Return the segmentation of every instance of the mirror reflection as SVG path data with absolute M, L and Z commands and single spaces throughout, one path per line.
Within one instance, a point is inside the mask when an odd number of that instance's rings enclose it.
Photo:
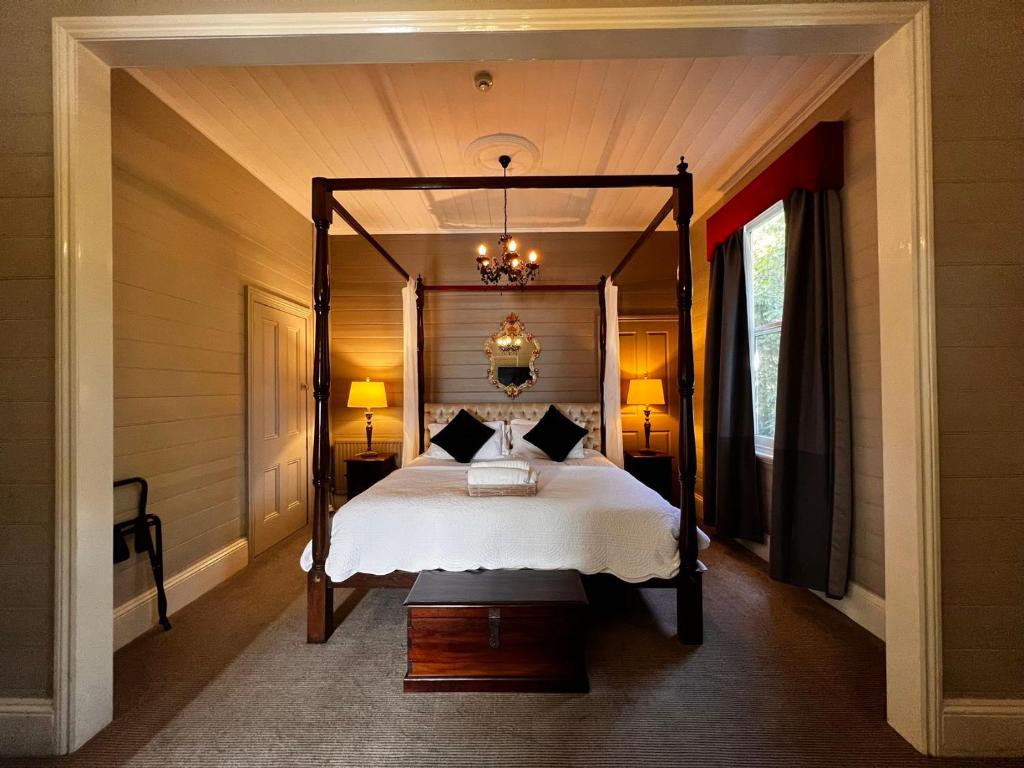
M 539 377 L 535 362 L 540 353 L 540 343 L 533 335 L 527 332 L 521 320 L 516 313 L 510 313 L 495 333 L 485 341 L 485 353 L 489 362 L 488 377 L 491 384 L 504 391 L 508 397 L 515 399 L 520 392 L 534 385 Z

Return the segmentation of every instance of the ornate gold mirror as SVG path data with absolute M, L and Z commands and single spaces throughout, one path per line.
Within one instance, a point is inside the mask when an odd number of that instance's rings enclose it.
M 510 313 L 497 331 L 486 340 L 484 350 L 489 363 L 488 379 L 491 384 L 504 391 L 507 396 L 514 399 L 524 390 L 534 385 L 539 377 L 535 362 L 541 351 L 540 343 L 534 336 L 526 331 L 522 322 L 516 313 Z

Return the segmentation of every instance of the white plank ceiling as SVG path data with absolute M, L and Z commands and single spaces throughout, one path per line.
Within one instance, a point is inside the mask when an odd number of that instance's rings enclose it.
M 183 69 L 132 69 L 133 76 L 302 214 L 308 217 L 311 177 L 475 175 L 498 172 L 484 167 L 498 152 L 474 153 L 469 146 L 479 138 L 500 134 L 520 135 L 539 150 L 535 156 L 514 146 L 511 173 L 552 174 L 671 173 L 684 154 L 694 174 L 698 213 L 713 204 L 722 186 L 761 149 L 853 70 L 856 55 L 774 56 L 673 59 L 535 61 Z M 343 193 L 338 198 L 371 233 L 395 233 L 493 230 L 501 226 L 501 191 Z M 514 190 L 510 192 L 510 229 L 635 230 L 644 228 L 668 196 L 664 190 Z M 495 84 L 487 93 L 474 88 L 473 74 L 489 69 Z M 334 233 L 349 230 L 338 220 Z

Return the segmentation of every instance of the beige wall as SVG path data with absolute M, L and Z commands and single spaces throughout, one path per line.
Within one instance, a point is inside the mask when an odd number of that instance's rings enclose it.
M 625 316 L 658 315 L 677 315 L 677 301 L 675 275 L 679 254 L 679 236 L 674 226 L 670 229 L 656 231 L 641 248 L 620 275 L 619 313 Z M 695 296 L 693 310 L 694 323 L 704 325 L 703 304 L 707 296 Z M 702 268 L 697 263 L 696 270 Z
M 1019 33 L 1020 0 L 936 0 L 931 5 L 937 316 L 939 353 L 943 558 L 945 693 L 1024 697 L 1024 663 L 1024 461 L 1024 408 L 1020 407 L 1024 338 L 1021 333 L 1024 258 L 1019 242 L 1024 206 L 1024 129 L 1019 115 L 1024 39 Z M 53 235 L 50 17 L 63 15 L 356 9 L 367 5 L 353 0 L 41 0 L 30 3 L 5 3 L 0 32 L 0 236 L 0 612 L 0 632 L 6 654 L 0 663 L 0 695 L 27 696 L 47 691 L 52 649 L 48 618 L 52 608 L 53 452 Z M 543 0 L 400 1 L 373 3 L 374 10 L 434 7 L 511 7 L 550 6 Z M 564 6 L 649 5 L 652 0 L 564 0 Z
M 576 402 L 598 400 L 598 301 L 595 293 L 427 293 L 424 312 L 425 338 L 426 398 L 436 402 L 504 400 L 506 395 L 487 383 L 483 343 L 509 312 L 516 311 L 541 344 L 538 385 L 519 396 L 523 402 Z M 402 344 L 401 289 L 405 280 L 360 238 L 353 236 L 332 237 L 332 323 L 333 431 L 336 437 L 361 438 L 364 424 L 361 410 L 345 408 L 350 381 L 365 376 L 386 381 L 390 407 L 374 414 L 375 437 L 400 438 L 402 429 Z M 536 248 L 542 255 L 543 282 L 593 284 L 616 265 L 636 238 L 636 233 L 516 233 L 524 248 Z M 381 235 L 380 241 L 411 275 L 422 274 L 427 284 L 476 283 L 475 248 L 481 242 L 493 244 L 494 235 Z M 620 305 L 637 307 L 649 287 L 631 278 L 642 279 L 645 269 L 631 267 L 622 277 Z M 660 238 L 637 256 L 637 264 L 665 256 L 666 238 Z
M 114 208 L 114 478 L 139 475 L 149 480 L 149 511 L 162 517 L 166 577 L 248 534 L 245 443 L 246 425 L 245 285 L 257 285 L 308 302 L 311 282 L 311 225 L 126 73 L 115 70 L 112 80 L 113 192 Z M 120 605 L 153 585 L 147 556 L 135 555 L 115 567 L 114 606 Z M 122 520 L 135 514 L 136 491 L 132 488 L 115 492 L 116 517 Z
M 940 447 L 944 685 L 947 694 L 1024 698 L 1024 248 L 1020 245 L 1024 222 L 1024 36 L 1021 32 L 1024 2 L 959 2 L 944 0 L 933 7 L 932 40 L 935 242 Z
M 847 320 L 850 345 L 851 403 L 853 422 L 853 488 L 854 520 L 851 580 L 872 592 L 884 596 L 884 567 L 882 502 L 881 405 L 878 304 L 878 264 L 874 142 L 873 73 L 870 62 L 863 67 L 787 138 L 767 159 L 736 185 L 708 215 L 694 223 L 696 260 L 700 260 L 700 282 L 694 293 L 706 298 L 708 282 L 705 238 L 707 218 L 819 121 L 842 121 L 844 125 L 844 151 L 845 177 L 842 195 L 848 310 Z M 764 486 L 771 484 L 771 462 L 762 462 L 760 477 Z M 703 342 L 696 366 L 702 379 Z M 762 495 L 770 504 L 770 490 L 765 486 Z

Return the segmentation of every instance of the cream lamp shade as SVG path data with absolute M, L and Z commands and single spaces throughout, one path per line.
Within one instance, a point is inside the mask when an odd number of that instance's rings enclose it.
M 652 379 L 645 378 L 630 380 L 627 395 L 627 405 L 665 405 L 665 400 L 662 382 L 660 379 Z
M 367 379 L 363 381 L 352 381 L 348 401 L 348 407 L 359 407 L 367 409 L 388 407 L 384 383 Z

